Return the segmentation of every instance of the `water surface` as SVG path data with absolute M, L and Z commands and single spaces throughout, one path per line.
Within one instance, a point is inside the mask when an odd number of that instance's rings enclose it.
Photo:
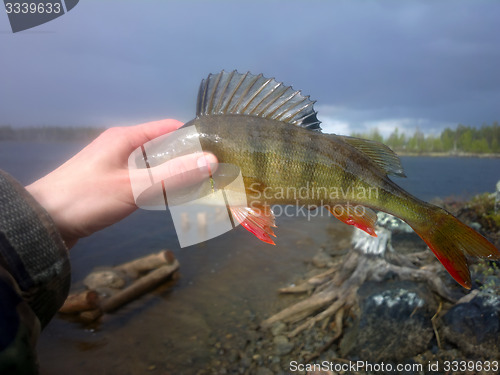
M 168 371 L 175 374 L 193 374 L 210 362 L 214 340 L 227 334 L 243 334 L 250 321 L 263 319 L 287 304 L 287 300 L 277 295 L 276 290 L 295 281 L 310 267 L 307 262 L 326 241 L 333 241 L 326 233 L 326 227 L 343 228 L 333 240 L 339 241 L 350 236 L 350 228 L 328 217 L 317 217 L 308 221 L 305 217 L 293 218 L 281 217 L 277 219 L 277 247 L 260 242 L 244 229 L 239 228 L 202 244 L 180 250 L 169 213 L 139 210 L 121 222 L 79 242 L 70 252 L 74 289 L 94 267 L 117 264 L 163 249 L 173 250 L 181 265 L 181 277 L 171 285 L 130 304 L 116 313 L 105 317 L 100 325 L 90 328 L 56 317 L 41 335 L 38 347 L 42 374 L 150 374 L 152 366 L 161 373 Z M 396 182 L 413 194 L 424 200 L 451 195 L 465 197 L 486 191 L 493 191 L 500 176 L 500 159 L 403 157 L 402 160 L 408 179 L 394 178 Z M 77 143 L 46 143 L 0 142 L 0 168 L 6 170 L 25 184 L 32 182 L 60 164 L 84 146 Z

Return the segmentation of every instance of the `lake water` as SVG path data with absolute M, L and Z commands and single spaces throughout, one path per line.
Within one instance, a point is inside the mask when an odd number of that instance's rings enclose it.
M 41 335 L 38 347 L 42 374 L 143 374 L 150 374 L 151 365 L 161 373 L 194 374 L 209 362 L 214 338 L 240 332 L 250 318 L 265 319 L 286 303 L 275 290 L 296 281 L 308 268 L 307 261 L 315 254 L 320 246 L 331 239 L 325 229 L 334 227 L 340 233 L 335 240 L 350 236 L 350 228 L 328 217 L 312 218 L 277 218 L 277 246 L 270 246 L 259 241 L 244 229 L 239 228 L 200 245 L 179 249 L 169 213 L 139 210 L 121 222 L 79 242 L 71 251 L 72 277 L 75 288 L 94 267 L 113 265 L 166 248 L 174 252 L 181 265 L 181 277 L 168 289 L 163 289 L 132 303 L 114 314 L 105 316 L 101 324 L 91 329 L 56 317 Z M 401 159 L 408 178 L 395 178 L 396 183 L 423 200 L 451 196 L 466 197 L 486 191 L 493 192 L 500 177 L 500 159 L 405 157 Z M 84 146 L 77 143 L 36 143 L 0 142 L 0 168 L 10 173 L 24 184 L 28 184 L 56 167 Z

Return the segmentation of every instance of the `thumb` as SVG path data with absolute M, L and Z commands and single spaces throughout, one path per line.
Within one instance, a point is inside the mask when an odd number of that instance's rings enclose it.
M 217 159 L 213 154 L 207 153 L 193 153 L 173 159 L 151 169 L 152 176 L 154 181 L 163 181 L 167 190 L 185 187 L 201 181 L 210 177 L 217 167 Z
M 171 191 L 184 188 L 209 178 L 217 167 L 217 158 L 211 153 L 199 153 L 194 153 L 178 157 L 151 168 L 129 168 L 129 176 L 135 203 L 140 207 L 147 209 L 165 209 L 164 192 Z

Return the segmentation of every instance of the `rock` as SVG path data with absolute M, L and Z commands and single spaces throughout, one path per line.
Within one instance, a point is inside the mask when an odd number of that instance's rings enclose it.
M 229 350 L 226 359 L 231 363 L 235 363 L 239 359 L 239 355 L 238 351 L 237 351 L 233 349 Z
M 407 281 L 396 281 L 383 283 L 367 282 L 359 289 L 358 294 L 360 301 L 360 312 L 353 325 L 347 329 L 340 344 L 341 357 L 354 357 L 371 362 L 390 361 L 400 362 L 405 359 L 412 357 L 426 350 L 429 345 L 434 334 L 431 319 L 435 312 L 436 304 L 430 291 L 424 286 Z
M 377 225 L 385 228 L 391 231 L 399 231 L 409 233 L 413 233 L 413 231 L 409 225 L 400 219 L 392 215 L 379 211 L 377 214 Z
M 285 355 L 289 353 L 293 350 L 294 346 L 294 344 L 290 342 L 288 338 L 287 337 L 282 335 L 279 335 L 275 337 L 273 341 L 275 346 L 275 351 L 277 355 Z
M 252 361 L 246 354 L 240 354 L 240 362 L 241 366 L 247 368 L 251 365 Z
M 332 263 L 332 257 L 323 251 L 319 251 L 312 259 L 312 263 L 315 267 L 320 268 L 324 268 L 331 265 Z
M 286 324 L 281 321 L 276 321 L 271 327 L 271 332 L 273 336 L 276 336 L 281 334 L 285 331 L 287 327 Z
M 99 288 L 111 288 L 118 289 L 122 288 L 125 284 L 125 280 L 122 275 L 118 272 L 110 269 L 111 270 L 105 270 L 95 271 L 91 273 L 84 279 L 83 283 L 88 289 L 95 290 Z
M 482 230 L 481 229 L 481 225 L 479 223 L 475 222 L 471 222 L 470 224 L 469 222 L 469 226 L 475 230 L 478 231 Z
M 258 367 L 256 371 L 256 375 L 274 375 L 273 371 L 270 370 L 270 369 L 262 367 Z
M 452 307 L 442 318 L 443 328 L 443 338 L 452 343 L 469 355 L 480 358 L 496 358 L 500 357 L 500 296 L 487 290 L 478 293 L 470 302 L 458 304 Z
M 383 254 L 387 250 L 387 246 L 391 240 L 392 232 L 382 227 L 377 227 L 377 237 L 373 237 L 365 232 L 358 229 L 353 232 L 352 239 L 352 243 L 355 248 L 366 254 Z
M 113 296 L 119 292 L 119 289 L 114 288 L 110 287 L 97 287 L 95 288 L 90 290 L 94 290 L 98 293 L 101 298 L 108 298 L 112 296 Z

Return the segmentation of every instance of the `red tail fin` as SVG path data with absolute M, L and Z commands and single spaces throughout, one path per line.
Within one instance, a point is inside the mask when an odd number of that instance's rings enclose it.
M 485 258 L 493 260 L 500 259 L 500 251 L 492 244 L 481 235 L 471 228 L 461 222 L 452 215 L 441 209 L 437 209 L 430 217 L 435 220 L 431 223 L 429 222 L 422 225 L 414 225 L 410 224 L 415 231 L 426 243 L 453 278 L 465 288 L 470 289 L 471 285 L 471 280 L 470 273 L 466 256 Z

